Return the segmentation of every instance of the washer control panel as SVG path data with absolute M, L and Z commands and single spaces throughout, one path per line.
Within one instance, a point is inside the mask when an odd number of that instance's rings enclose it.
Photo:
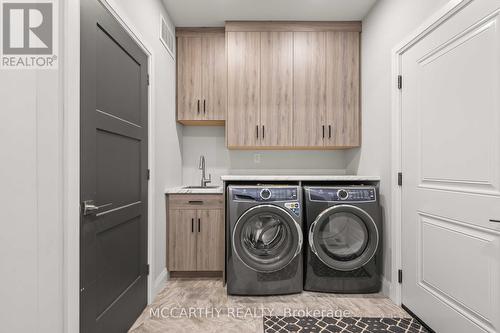
M 323 188 L 309 188 L 309 199 L 312 201 L 341 202 L 371 202 L 376 201 L 376 189 L 373 187 L 325 187 Z
M 287 201 L 294 201 L 298 200 L 298 187 L 239 187 L 237 188 L 232 188 L 232 192 L 233 200 L 238 201 L 256 201 L 260 202 Z
M 299 202 L 287 202 L 283 205 L 288 209 L 294 214 L 297 216 L 300 216 L 300 206 Z

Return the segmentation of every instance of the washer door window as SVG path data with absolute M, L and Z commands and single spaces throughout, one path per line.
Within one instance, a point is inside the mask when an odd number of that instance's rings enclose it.
M 337 205 L 326 210 L 318 216 L 311 226 L 309 232 L 309 243 L 312 250 L 324 264 L 331 268 L 344 271 L 348 271 L 357 269 L 361 267 L 371 260 L 377 250 L 379 241 L 379 232 L 375 223 L 369 214 L 357 207 L 349 205 Z
M 284 268 L 300 253 L 302 245 L 302 232 L 300 226 L 287 211 L 277 206 L 271 205 L 260 205 L 247 210 L 236 222 L 232 237 L 234 249 L 235 253 L 244 264 L 255 271 L 262 272 L 274 272 Z

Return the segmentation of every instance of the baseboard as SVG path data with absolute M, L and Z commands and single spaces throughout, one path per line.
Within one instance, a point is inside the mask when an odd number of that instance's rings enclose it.
M 422 320 L 417 316 L 407 307 L 403 304 L 401 304 L 401 307 L 417 321 L 430 333 L 437 333 L 430 327 Z
M 171 271 L 170 274 L 170 278 L 218 278 L 222 278 L 223 274 L 222 271 Z
M 164 269 L 158 276 L 155 280 L 153 286 L 153 292 L 152 299 L 154 299 L 159 292 L 164 288 L 166 283 L 168 279 L 168 272 L 166 268 L 164 268 Z

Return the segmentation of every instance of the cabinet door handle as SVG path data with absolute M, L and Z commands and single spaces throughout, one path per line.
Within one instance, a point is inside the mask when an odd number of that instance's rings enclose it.
M 203 204 L 203 201 L 199 200 L 189 200 L 188 203 L 191 204 L 195 205 L 199 205 Z
M 322 125 L 322 137 L 324 140 L 325 136 L 325 127 L 326 126 Z
M 200 101 L 198 98 L 197 103 L 197 113 L 200 114 Z
M 192 221 L 191 225 L 192 229 L 191 227 L 192 230 L 192 234 L 194 231 L 194 218 L 192 218 L 191 223 Z
M 205 115 L 206 113 L 206 101 L 204 98 L 203 103 L 203 111 Z
M 491 219 L 488 221 L 495 223 L 500 223 L 500 219 Z
M 262 129 L 262 137 L 264 140 L 265 136 L 265 127 L 263 124 Z
M 329 138 L 331 138 L 332 130 L 331 129 L 331 125 L 328 125 L 329 131 Z
M 198 218 L 198 232 L 202 231 L 201 230 L 201 220 L 202 219 Z
M 258 140 L 259 136 L 259 127 L 260 126 L 256 125 L 256 137 Z

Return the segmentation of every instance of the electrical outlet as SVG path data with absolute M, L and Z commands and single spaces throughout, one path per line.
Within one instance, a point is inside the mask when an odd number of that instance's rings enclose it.
M 261 154 L 257 154 L 259 153 L 255 154 L 254 155 L 254 162 L 255 164 L 259 164 L 261 161 Z

